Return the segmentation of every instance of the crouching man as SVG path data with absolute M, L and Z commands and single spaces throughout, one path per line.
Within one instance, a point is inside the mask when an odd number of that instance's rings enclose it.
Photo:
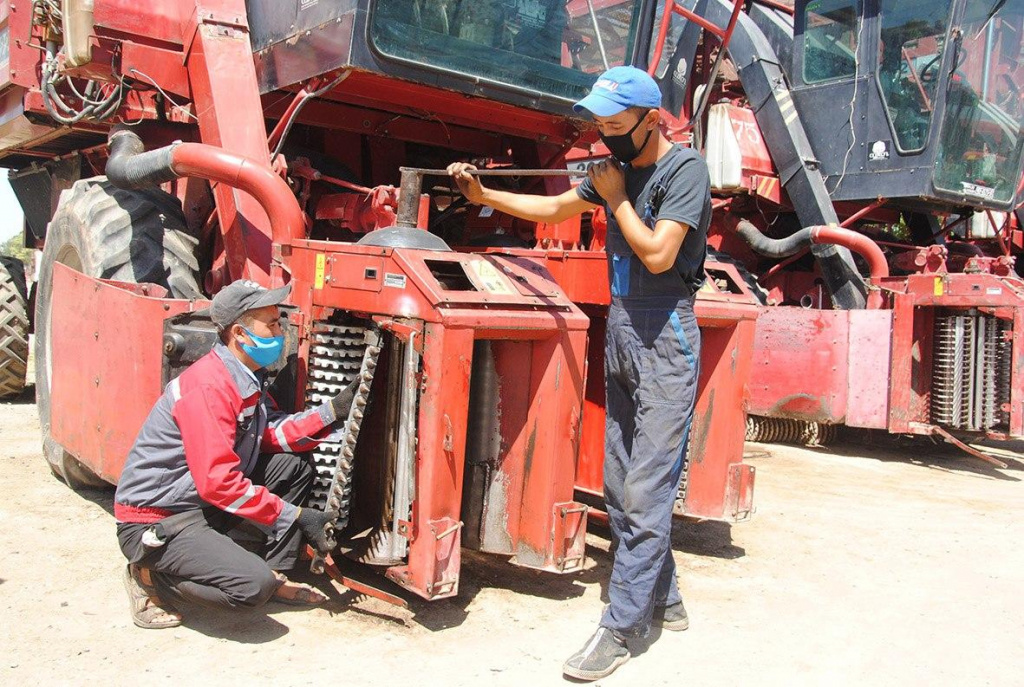
M 182 618 L 173 603 L 181 600 L 219 608 L 257 607 L 271 599 L 294 604 L 319 604 L 327 599 L 318 589 L 289 581 L 284 573 L 295 566 L 304 536 L 320 551 L 334 546 L 324 528 L 330 514 L 301 507 L 313 487 L 314 467 L 295 452 L 309 451 L 330 434 L 333 422 L 346 417 L 353 398 L 354 384 L 321 406 L 291 416 L 278 411 L 268 392 L 267 368 L 281 356 L 284 341 L 278 308 L 290 291 L 290 286 L 269 290 L 249 281 L 236 281 L 219 292 L 212 301 L 211 316 L 222 342 L 169 383 L 147 418 L 128 457 L 115 493 L 118 544 L 129 562 L 124 577 L 135 625 L 151 629 L 179 626 Z

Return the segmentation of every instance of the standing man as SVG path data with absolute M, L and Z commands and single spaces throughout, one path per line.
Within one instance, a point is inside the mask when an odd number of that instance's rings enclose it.
M 657 84 L 643 71 L 630 67 L 616 67 L 604 73 L 574 110 L 591 114 L 605 144 L 615 158 L 593 166 L 578 188 L 553 197 L 511 193 L 484 188 L 465 163 L 456 163 L 447 168 L 468 200 L 532 221 L 555 223 L 602 204 L 608 211 L 607 254 L 611 296 L 605 345 L 606 403 L 606 452 L 604 468 L 604 492 L 611 525 L 614 561 L 608 592 L 610 602 L 593 637 L 563 665 L 564 675 L 591 681 L 608 675 L 629 658 L 626 638 L 647 636 L 652 620 L 671 630 L 685 630 L 689 623 L 677 585 L 670 543 L 672 511 L 684 462 L 697 389 L 700 334 L 694 312 L 694 295 L 703 283 L 707 231 L 711 216 L 708 166 L 696 151 L 672 144 L 659 130 L 661 94 Z
M 291 286 L 268 290 L 251 281 L 235 281 L 215 295 L 210 312 L 222 342 L 168 384 L 144 424 L 127 459 L 116 490 L 114 507 L 119 545 L 129 562 L 124 577 L 135 625 L 155 629 L 179 626 L 182 618 L 171 602 L 181 600 L 221 608 L 256 607 L 271 599 L 294 604 L 317 604 L 327 597 L 310 586 L 290 582 L 283 573 L 296 565 L 303 535 L 321 552 L 334 547 L 325 525 L 333 514 L 300 507 L 311 491 L 314 474 L 313 465 L 293 452 L 309 451 L 330 434 L 333 422 L 347 416 L 354 394 L 354 383 L 326 404 L 291 416 L 278 411 L 268 393 L 267 368 L 281 356 L 284 342 L 278 305 L 286 299 Z

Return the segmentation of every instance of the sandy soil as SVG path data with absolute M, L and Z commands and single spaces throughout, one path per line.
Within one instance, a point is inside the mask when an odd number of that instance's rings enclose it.
M 742 525 L 679 522 L 674 536 L 675 552 L 692 625 L 687 633 L 658 632 L 634 649 L 637 655 L 602 685 L 813 684 L 1024 684 L 1024 593 L 1024 462 L 1018 456 L 1009 470 L 996 470 L 946 449 L 918 443 L 903 449 L 888 442 L 883 446 L 844 444 L 819 450 L 751 445 L 749 462 L 757 466 L 756 517 Z M 161 631 L 141 631 L 131 624 L 119 575 L 123 561 L 115 543 L 110 491 L 72 491 L 52 477 L 40 453 L 36 415 L 29 392 L 21 402 L 0 404 L 0 473 L 4 482 L 0 520 L 0 684 L 146 684 L 333 684 L 558 685 L 562 661 L 588 638 L 599 616 L 610 562 L 606 535 L 591 532 L 587 570 L 575 576 L 558 577 L 515 568 L 498 559 L 466 553 L 460 598 L 446 602 L 413 601 L 406 611 L 320 581 L 334 596 L 328 607 L 306 611 L 272 604 L 264 612 L 223 615 L 190 609 L 184 627 Z

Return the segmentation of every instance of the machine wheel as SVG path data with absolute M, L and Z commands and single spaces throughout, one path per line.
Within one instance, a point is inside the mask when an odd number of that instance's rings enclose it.
M 50 415 L 51 397 L 50 372 L 51 364 L 50 343 L 53 264 L 60 263 L 93 277 L 136 283 L 150 283 L 165 286 L 175 298 L 200 298 L 202 294 L 197 281 L 198 263 L 195 256 L 198 240 L 189 234 L 179 200 L 160 190 L 124 190 L 115 188 L 103 176 L 79 181 L 62 193 L 58 207 L 48 227 L 37 287 L 35 322 L 36 395 L 43 441 L 43 451 L 53 473 L 73 488 L 105 486 L 105 482 L 60 446 L 51 435 Z
M 27 283 L 25 279 L 23 262 L 15 258 L 0 255 L 0 399 L 16 397 L 24 391 L 29 347 L 29 321 L 27 311 Z

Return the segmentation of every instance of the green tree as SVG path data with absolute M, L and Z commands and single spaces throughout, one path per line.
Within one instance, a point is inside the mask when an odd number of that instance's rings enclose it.
M 17 258 L 23 262 L 27 267 L 30 266 L 32 258 L 32 249 L 24 247 L 22 233 L 19 232 L 0 245 L 0 254 Z

